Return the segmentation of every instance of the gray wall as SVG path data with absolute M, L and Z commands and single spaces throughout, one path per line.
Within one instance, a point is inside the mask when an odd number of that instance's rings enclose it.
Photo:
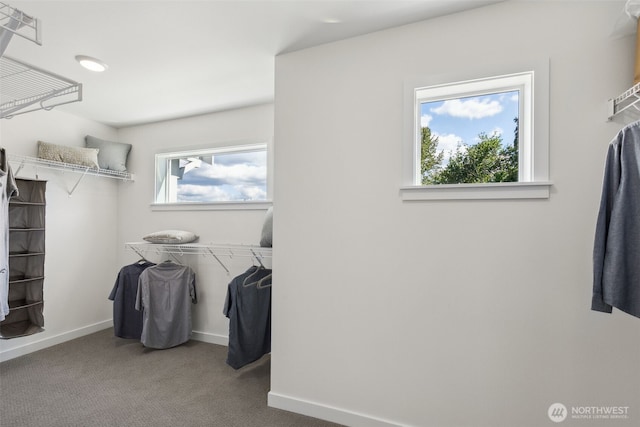
M 503 3 L 280 56 L 276 61 L 275 140 L 275 220 L 272 382 L 269 404 L 353 425 L 468 426 L 539 426 L 551 423 L 546 412 L 554 401 L 573 407 L 610 405 L 630 407 L 628 420 L 610 420 L 612 425 L 637 425 L 640 419 L 639 320 L 621 312 L 608 315 L 590 311 L 592 243 L 607 145 L 623 124 L 606 122 L 606 101 L 632 85 L 635 36 L 611 37 L 625 2 L 525 1 Z M 402 173 L 403 80 L 417 75 L 446 74 L 484 64 L 532 57 L 550 58 L 550 179 L 554 182 L 549 200 L 402 202 L 399 195 Z M 567 420 L 563 425 L 605 425 L 603 421 Z

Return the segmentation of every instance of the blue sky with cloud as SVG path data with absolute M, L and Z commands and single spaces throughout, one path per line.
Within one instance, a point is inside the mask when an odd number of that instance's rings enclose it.
M 421 103 L 421 127 L 429 126 L 433 135 L 439 138 L 438 151 L 445 151 L 445 159 L 449 159 L 450 152 L 454 152 L 459 144 L 475 145 L 478 141 L 478 134 L 483 132 L 490 136 L 495 133 L 501 135 L 504 145 L 513 144 L 515 124 L 513 119 L 518 116 L 518 91 L 505 92 L 485 95 Z
M 178 202 L 244 201 L 249 200 L 266 200 L 266 162 L 266 151 L 246 152 L 214 155 L 212 164 L 202 162 L 199 167 L 192 169 L 185 173 L 182 179 L 178 180 Z

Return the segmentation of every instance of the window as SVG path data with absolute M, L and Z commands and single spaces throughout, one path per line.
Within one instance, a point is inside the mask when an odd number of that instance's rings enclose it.
M 405 185 L 402 189 L 403 199 L 408 200 L 455 198 L 531 198 L 548 197 L 548 71 L 539 65 L 524 71 L 488 77 L 463 80 L 427 79 L 425 83 L 407 82 L 406 93 L 407 113 L 406 124 Z
M 155 204 L 233 204 L 247 204 L 268 201 L 267 168 L 267 144 L 257 144 L 165 153 L 156 154 Z

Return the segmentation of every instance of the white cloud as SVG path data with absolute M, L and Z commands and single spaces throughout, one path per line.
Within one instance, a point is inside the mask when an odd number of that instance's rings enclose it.
M 263 188 L 252 186 L 251 187 L 246 186 L 237 189 L 243 197 L 243 199 L 254 200 L 266 200 L 266 192 Z
M 477 97 L 462 101 L 459 99 L 447 100 L 440 107 L 431 109 L 431 111 L 437 114 L 442 115 L 446 114 L 455 117 L 467 118 L 472 119 L 477 119 L 485 117 L 490 117 L 500 113 L 503 109 L 502 105 L 496 100 L 492 101 L 488 98 L 481 99 Z
M 462 138 L 457 135 L 453 134 L 445 134 L 443 135 L 435 133 L 434 134 L 438 139 L 438 143 L 437 152 L 444 152 L 443 160 L 443 164 L 447 164 L 451 156 L 459 149 L 464 150 L 463 142 Z
M 208 186 L 188 184 L 184 185 L 179 185 L 178 198 L 180 201 L 193 202 L 207 201 L 224 200 L 231 200 L 232 196 L 228 191 L 218 186 Z
M 179 180 L 177 194 L 179 201 L 188 202 L 200 202 L 246 200 L 266 200 L 266 166 L 243 163 L 238 163 L 227 165 L 214 163 L 213 165 L 203 164 L 199 168 L 193 169 L 184 175 L 183 179 Z
M 215 165 L 195 169 L 191 172 L 194 177 L 199 177 L 207 179 L 216 179 L 230 184 L 234 184 L 246 182 L 266 181 L 266 166 L 257 166 L 249 164 L 235 164 L 230 166 L 213 163 Z
M 421 116 L 421 128 L 428 127 L 430 123 L 433 118 L 431 115 L 425 114 Z
M 265 189 L 258 186 L 244 186 L 240 185 L 230 186 L 209 186 L 189 184 L 179 185 L 178 194 L 178 199 L 182 202 L 200 202 L 223 201 L 246 200 L 266 200 L 266 193 Z
M 434 135 L 438 137 L 438 150 L 451 151 L 455 151 L 458 146 L 462 144 L 462 138 L 454 134 L 448 134 L 444 135 L 436 134 Z

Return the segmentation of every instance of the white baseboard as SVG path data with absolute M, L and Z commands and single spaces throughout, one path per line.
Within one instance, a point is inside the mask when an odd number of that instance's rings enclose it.
M 65 332 L 52 336 L 43 338 L 11 349 L 0 351 L 0 362 L 8 360 L 37 351 L 46 348 L 74 339 L 100 331 L 112 327 L 114 322 L 110 319 L 73 330 Z M 41 334 L 37 334 L 22 338 L 34 339 Z M 13 340 L 19 340 L 23 337 L 11 339 Z
M 228 336 L 198 331 L 192 331 L 191 339 L 198 341 L 214 344 L 225 346 L 228 346 Z
M 292 397 L 272 392 L 268 392 L 268 406 L 336 423 L 352 427 L 400 427 L 400 424 L 363 414 L 318 403 Z

